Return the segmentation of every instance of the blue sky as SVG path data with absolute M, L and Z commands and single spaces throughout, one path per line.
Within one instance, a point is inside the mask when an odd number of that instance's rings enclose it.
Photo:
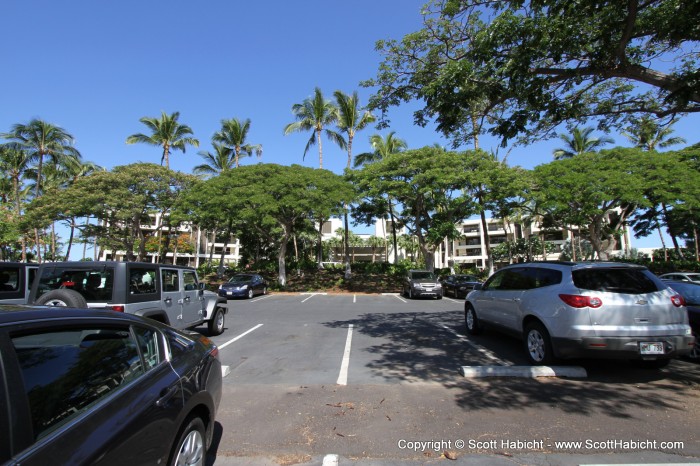
M 263 144 L 262 162 L 319 166 L 316 146 L 302 159 L 308 134 L 283 135 L 283 127 L 294 120 L 290 107 L 310 96 L 317 85 L 328 99 L 337 88 L 347 93 L 357 90 L 365 104 L 372 90 L 359 87 L 359 82 L 375 76 L 381 58 L 373 48 L 378 39 L 398 38 L 421 27 L 420 9 L 425 0 L 355 0 L 349 3 L 331 0 L 256 2 L 212 0 L 204 2 L 123 0 L 116 2 L 81 0 L 68 2 L 25 0 L 12 0 L 3 4 L 3 26 L 0 30 L 0 42 L 4 45 L 0 78 L 3 95 L 0 101 L 0 132 L 8 131 L 13 124 L 40 118 L 60 126 L 73 135 L 83 158 L 108 168 L 136 162 L 160 162 L 161 151 L 154 146 L 124 144 L 127 136 L 147 129 L 138 119 L 144 116 L 157 117 L 162 112 L 180 111 L 180 121 L 192 128 L 201 146 L 171 155 L 171 168 L 188 173 L 202 161 L 196 152 L 211 149 L 210 139 L 224 118 L 251 118 L 249 142 Z M 392 129 L 413 148 L 447 142 L 431 128 L 413 126 L 412 107 L 406 106 L 391 111 Z M 561 141 L 553 140 L 511 150 L 508 162 L 528 168 L 552 160 L 552 151 Z M 345 153 L 324 139 L 324 167 L 340 174 L 348 160 Z M 700 117 L 687 117 L 675 126 L 675 134 L 694 144 L 700 140 L 697 130 Z M 369 150 L 368 137 L 378 131 L 371 127 L 357 135 L 352 153 L 356 154 Z M 658 246 L 658 239 L 652 238 L 633 241 L 636 247 Z M 481 140 L 484 149 L 497 149 L 497 142 L 487 138 Z M 618 145 L 629 145 L 622 136 L 612 135 Z M 259 163 L 256 158 L 243 159 L 242 164 Z

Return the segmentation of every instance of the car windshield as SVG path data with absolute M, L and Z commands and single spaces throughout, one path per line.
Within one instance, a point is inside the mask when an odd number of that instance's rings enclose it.
M 688 283 L 674 283 L 670 285 L 672 289 L 682 295 L 688 305 L 693 305 L 695 306 L 700 305 L 700 285 L 696 284 Z
M 229 283 L 235 284 L 242 283 L 246 283 L 252 280 L 252 276 L 246 275 L 238 275 L 231 277 L 228 282 Z
M 582 289 L 606 292 L 634 294 L 641 294 L 655 292 L 659 290 L 655 282 L 646 274 L 644 269 L 630 268 L 585 268 L 572 271 L 573 281 L 575 286 Z
M 411 278 L 414 279 L 435 279 L 435 275 L 431 272 L 425 271 L 420 271 L 418 272 L 412 272 L 411 274 Z
M 478 281 L 478 280 L 475 276 L 467 275 L 458 275 L 456 276 L 455 277 L 455 281 L 460 282 L 465 282 Z

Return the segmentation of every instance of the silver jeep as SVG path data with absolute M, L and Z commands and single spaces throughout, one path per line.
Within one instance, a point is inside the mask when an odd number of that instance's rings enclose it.
M 195 269 L 188 267 L 152 263 L 107 261 L 103 262 L 77 261 L 46 263 L 40 265 L 27 302 L 34 304 L 83 308 L 105 308 L 151 318 L 179 329 L 191 328 L 206 323 L 210 334 L 215 335 L 221 334 L 225 327 L 225 316 L 228 310 L 225 299 L 218 297 L 216 293 L 204 290 L 204 284 L 200 282 Z

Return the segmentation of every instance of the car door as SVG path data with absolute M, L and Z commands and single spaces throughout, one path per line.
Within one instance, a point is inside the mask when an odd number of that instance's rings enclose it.
M 79 322 L 62 321 L 57 325 L 51 325 L 52 321 L 46 320 L 9 335 L 11 351 L 3 351 L 3 365 L 13 372 L 16 390 L 12 401 L 19 413 L 26 413 L 26 423 L 16 423 L 13 434 L 15 454 L 8 464 L 37 465 L 56 464 L 129 465 L 148 465 L 165 463 L 179 424 L 178 416 L 183 407 L 183 396 L 179 377 L 172 369 L 166 357 L 166 346 L 161 332 L 149 326 L 98 322 L 90 325 L 84 319 Z
M 489 320 L 495 324 L 513 330 L 517 330 L 516 317 L 520 312 L 520 304 L 523 291 L 527 288 L 526 284 L 527 280 L 525 268 L 519 267 L 505 269 L 501 271 L 502 275 L 498 281 L 493 283 L 494 286 L 488 290 L 489 308 Z
M 185 328 L 193 326 L 201 322 L 204 306 L 204 299 L 199 287 L 198 278 L 194 270 L 180 269 L 183 293 L 183 321 Z

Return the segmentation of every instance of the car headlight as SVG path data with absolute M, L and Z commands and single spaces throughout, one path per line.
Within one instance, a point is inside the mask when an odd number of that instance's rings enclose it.
M 440 288 L 443 286 L 439 283 L 438 282 L 435 286 L 435 288 Z
M 239 288 L 242 290 L 244 290 L 248 289 L 248 285 L 246 284 L 247 285 L 243 285 Z
M 223 285 L 221 283 L 218 288 L 219 290 L 223 289 Z

